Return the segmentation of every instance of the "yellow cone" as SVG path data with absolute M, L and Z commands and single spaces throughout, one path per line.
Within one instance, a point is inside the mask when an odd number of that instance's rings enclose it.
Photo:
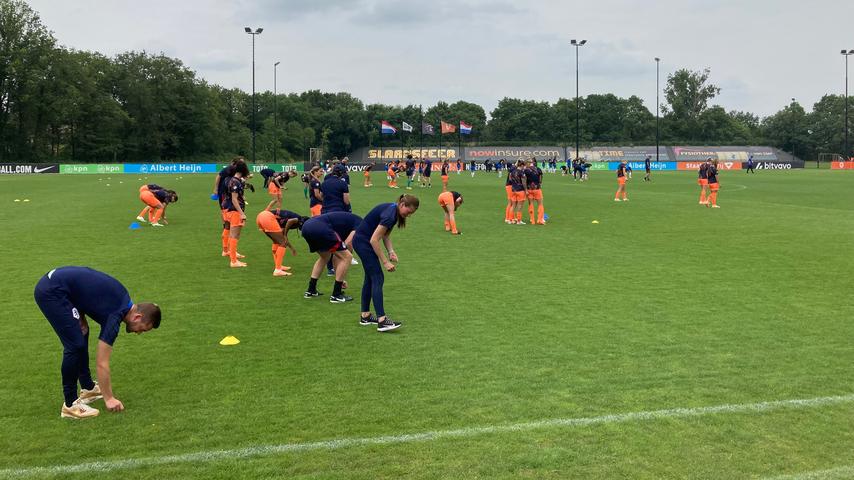
M 24 199 L 23 202 L 28 202 L 31 200 L 27 199 Z
M 19 202 L 22 200 L 18 199 L 15 199 L 14 202 Z
M 593 219 L 592 224 L 599 224 L 599 221 L 598 220 L 594 220 Z
M 236 345 L 240 343 L 240 342 L 236 337 L 232 336 L 226 336 L 226 337 L 222 339 L 219 343 L 221 344 L 219 345 L 229 346 Z

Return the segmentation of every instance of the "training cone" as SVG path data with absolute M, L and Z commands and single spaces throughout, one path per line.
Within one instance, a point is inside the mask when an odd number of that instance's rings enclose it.
M 239 339 L 233 336 L 226 336 L 226 337 L 222 339 L 219 343 L 220 345 L 229 346 L 236 345 L 240 343 Z
M 23 202 L 28 202 L 31 200 L 27 199 L 24 199 Z
M 14 202 L 21 202 L 21 200 L 19 199 L 15 199 Z
M 548 219 L 549 221 L 549 215 L 544 213 L 543 218 L 543 219 L 547 221 Z
M 135 222 L 134 222 L 130 224 L 129 229 L 134 230 L 141 228 L 139 223 Z
M 598 220 L 594 220 L 593 219 L 592 224 L 599 224 L 599 221 Z

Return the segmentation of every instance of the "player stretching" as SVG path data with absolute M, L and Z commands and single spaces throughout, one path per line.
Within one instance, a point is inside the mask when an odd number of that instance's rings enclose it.
M 287 248 L 290 247 L 292 254 L 296 256 L 296 251 L 293 246 L 289 241 L 287 235 L 290 230 L 295 228 L 300 229 L 307 218 L 287 210 L 277 209 L 271 211 L 265 210 L 259 213 L 256 218 L 256 224 L 260 230 L 266 234 L 272 241 L 272 251 L 274 262 L 274 267 L 273 276 L 290 276 L 290 267 L 281 265 Z
M 444 220 L 445 232 L 449 231 L 454 235 L 459 235 L 455 219 L 455 211 L 463 204 L 463 198 L 458 192 L 452 191 L 441 193 L 438 198 L 438 202 L 444 213 Z
M 161 312 L 158 305 L 151 303 L 133 304 L 125 287 L 110 275 L 85 267 L 59 267 L 42 276 L 35 287 L 34 298 L 38 306 L 62 342 L 64 350 L 61 370 L 64 400 L 61 410 L 61 418 L 83 419 L 96 416 L 100 411 L 87 405 L 103 397 L 107 410 L 118 412 L 125 410 L 123 403 L 114 396 L 111 382 L 110 359 L 114 343 L 124 322 L 126 332 L 139 334 L 160 326 Z M 93 381 L 89 366 L 88 342 L 90 329 L 87 316 L 101 326 L 96 359 L 98 384 Z M 81 388 L 79 395 L 77 389 L 78 381 Z
M 390 238 L 391 231 L 396 225 L 401 228 L 405 227 L 407 217 L 413 214 L 419 207 L 419 199 L 412 195 L 401 195 L 396 203 L 384 203 L 376 206 L 367 215 L 357 229 L 353 241 L 353 247 L 361 259 L 364 270 L 364 281 L 361 293 L 361 304 L 360 325 L 367 326 L 376 324 L 378 332 L 386 332 L 399 328 L 402 324 L 394 321 L 385 314 L 384 307 L 383 289 L 384 279 L 383 269 L 389 272 L 395 271 L 398 259 Z M 372 314 L 370 310 L 371 301 L 377 315 Z M 388 257 L 382 252 L 381 242 L 389 256 Z

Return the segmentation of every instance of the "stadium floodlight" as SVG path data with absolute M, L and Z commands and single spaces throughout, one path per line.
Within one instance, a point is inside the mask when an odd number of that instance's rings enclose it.
M 255 81 L 255 37 L 261 34 L 264 28 L 258 28 L 253 32 L 250 27 L 244 27 L 244 31 L 252 37 L 252 162 L 256 163 L 256 104 Z
M 845 98 L 844 121 L 843 125 L 844 133 L 844 145 L 843 156 L 850 161 L 851 155 L 849 145 L 849 130 L 848 87 L 848 56 L 854 55 L 854 49 L 847 51 L 844 48 L 840 53 L 845 56 Z
M 273 159 L 273 163 L 276 163 L 277 159 L 278 141 L 277 142 L 278 128 L 278 120 L 277 115 L 278 111 L 277 104 L 277 68 L 279 64 L 280 66 L 281 61 L 276 61 L 274 64 L 274 132 Z
M 660 89 L 659 84 L 659 72 L 660 58 L 655 56 L 656 68 L 656 163 L 658 166 L 659 160 L 660 131 L 659 117 L 659 113 L 660 109 L 659 104 L 659 93 Z
M 576 159 L 580 157 L 579 151 L 580 147 L 580 112 L 579 89 L 579 48 L 587 43 L 587 40 L 580 40 L 580 42 L 575 39 L 572 39 L 570 44 L 576 47 L 576 153 L 575 157 Z

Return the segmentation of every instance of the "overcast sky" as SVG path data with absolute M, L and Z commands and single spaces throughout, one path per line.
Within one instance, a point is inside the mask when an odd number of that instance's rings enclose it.
M 844 93 L 844 59 L 841 48 L 854 49 L 854 0 L 799 0 L 687 0 L 570 2 L 555 0 L 455 0 L 405 1 L 384 0 L 28 0 L 63 46 L 111 55 L 130 50 L 145 50 L 178 58 L 210 83 L 251 91 L 251 37 L 243 32 L 244 26 L 265 28 L 256 41 L 256 90 L 273 90 L 273 63 L 278 61 L 278 92 L 283 93 L 314 89 L 349 92 L 368 103 L 433 105 L 438 101 L 464 100 L 481 104 L 489 113 L 503 97 L 552 101 L 575 95 L 575 52 L 569 39 L 588 39 L 588 44 L 580 49 L 580 94 L 611 93 L 624 97 L 637 94 L 654 111 L 656 84 L 654 56 L 661 57 L 661 85 L 676 68 L 711 69 L 711 81 L 723 89 L 714 102 L 730 110 L 746 110 L 766 117 L 796 98 L 807 110 L 826 93 Z M 854 57 L 850 67 L 854 77 Z

